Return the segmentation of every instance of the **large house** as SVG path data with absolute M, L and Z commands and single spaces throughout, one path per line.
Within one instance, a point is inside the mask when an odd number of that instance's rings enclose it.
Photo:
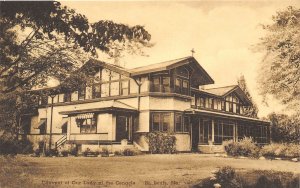
M 61 146 L 63 144 L 76 144 L 81 151 L 89 148 L 108 147 L 112 150 L 119 150 L 132 147 L 148 152 L 149 148 L 145 135 L 151 131 L 172 132 L 176 137 L 176 150 L 184 152 L 190 151 L 213 152 L 219 151 L 223 141 L 228 140 L 237 141 L 245 136 L 252 136 L 257 143 L 264 144 L 269 142 L 269 122 L 244 116 L 243 111 L 246 106 L 252 105 L 248 98 L 238 85 L 207 89 L 203 89 L 204 85 L 213 84 L 214 81 L 193 56 L 131 69 L 127 69 L 93 59 L 89 60 L 84 66 L 91 66 L 96 67 L 93 84 L 73 92 L 53 94 L 49 96 L 41 98 L 37 112 L 23 117 L 24 134 L 36 145 L 39 141 L 46 140 L 51 143 L 52 148 Z

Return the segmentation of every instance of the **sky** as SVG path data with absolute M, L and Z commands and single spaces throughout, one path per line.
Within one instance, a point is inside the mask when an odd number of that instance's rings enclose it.
M 261 61 L 263 57 L 263 53 L 254 51 L 254 46 L 265 33 L 260 24 L 266 24 L 271 23 L 273 15 L 278 11 L 286 9 L 286 7 L 292 5 L 300 8 L 300 1 L 287 1 L 283 0 L 279 1 L 231 1 L 224 0 L 220 1 L 148 1 L 67 1 L 63 1 L 62 4 L 74 9 L 78 12 L 84 14 L 91 23 L 101 20 L 111 20 L 117 23 L 123 23 L 131 26 L 138 25 L 143 25 L 152 37 L 151 42 L 155 44 L 153 47 L 144 50 L 148 56 L 127 56 L 121 59 L 120 63 L 127 68 L 131 68 L 188 56 L 191 56 L 191 49 L 195 50 L 194 56 L 199 63 L 209 74 L 214 79 L 215 85 L 206 87 L 216 87 L 236 84 L 239 76 L 244 74 L 250 93 L 259 109 L 259 116 L 263 117 L 272 112 L 284 112 L 284 107 L 277 101 L 271 98 L 267 106 L 263 103 L 257 87 L 257 74 Z M 110 61 L 101 55 L 98 59 L 104 59 Z

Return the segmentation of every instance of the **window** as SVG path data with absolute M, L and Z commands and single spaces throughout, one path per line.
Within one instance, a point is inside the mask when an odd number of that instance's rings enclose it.
M 189 132 L 189 128 L 190 120 L 188 116 L 184 116 L 183 132 Z
M 221 101 L 221 109 L 222 111 L 226 111 L 226 105 L 225 101 Z
M 235 123 L 231 122 L 224 121 L 223 124 L 223 141 L 228 140 L 234 139 L 233 138 L 233 128 L 234 124 Z
M 214 102 L 213 98 L 208 98 L 208 108 L 209 108 L 213 109 L 214 107 Z
M 187 95 L 189 94 L 188 85 L 188 81 L 184 80 L 183 79 L 182 86 L 182 94 Z
M 162 114 L 163 124 L 162 122 L 163 126 L 162 124 L 163 128 L 162 126 L 162 131 L 166 132 L 166 131 L 170 130 L 170 114 Z
M 40 129 L 40 134 L 46 134 L 47 120 L 47 118 L 41 118 L 40 120 L 40 124 L 38 128 Z
M 175 131 L 178 132 L 189 132 L 189 128 L 190 120 L 188 116 L 181 116 L 183 115 L 181 114 L 175 114 Z M 181 118 L 183 117 L 183 119 Z
M 175 92 L 177 93 L 181 93 L 181 87 L 182 83 L 181 85 L 182 81 L 182 80 L 178 78 L 176 78 L 175 83 Z
M 220 121 L 216 121 L 215 125 L 214 126 L 214 140 L 215 144 L 222 144 L 222 137 L 223 133 L 222 122 Z
M 193 95 L 191 101 L 191 106 L 194 107 L 196 106 L 195 95 Z
M 78 91 L 78 100 L 84 100 L 85 98 L 86 93 L 86 89 L 85 86 L 82 86 Z
M 96 133 L 96 119 L 94 116 L 93 118 L 81 119 L 76 119 L 77 123 L 80 127 L 80 133 Z
M 205 107 L 205 99 L 201 97 L 200 100 L 200 107 L 206 108 Z
M 128 95 L 129 93 L 129 81 L 122 81 L 121 84 L 121 95 Z
M 160 92 L 160 81 L 159 77 L 154 77 L 153 80 L 153 91 L 156 92 Z
M 110 87 L 111 92 L 110 90 L 110 96 L 114 96 L 119 95 L 119 82 L 111 82 Z
M 152 131 L 161 131 L 166 132 L 170 130 L 171 114 L 169 113 L 152 113 L 152 124 L 151 122 L 152 127 Z
M 64 94 L 64 100 L 63 98 L 64 102 L 71 102 L 71 93 L 69 92 L 65 93 Z
M 94 84 L 93 87 L 93 91 L 92 98 L 100 98 L 101 96 L 100 84 Z
M 152 127 L 152 131 L 159 131 L 160 130 L 159 126 L 160 128 L 160 114 L 153 114 Z
M 101 97 L 108 97 L 109 95 L 109 83 L 103 83 L 105 84 L 101 84 Z
M 40 99 L 40 104 L 43 105 L 47 105 L 48 103 L 48 96 L 46 95 L 42 95 Z
M 180 114 L 175 114 L 175 131 L 178 132 L 182 132 L 182 115 Z
M 236 107 L 236 113 L 240 114 L 240 104 L 237 104 Z
M 168 77 L 162 77 L 162 92 L 170 92 L 170 78 Z

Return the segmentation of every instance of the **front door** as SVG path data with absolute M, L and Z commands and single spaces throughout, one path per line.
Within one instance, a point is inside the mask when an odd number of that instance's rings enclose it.
M 126 116 L 121 115 L 117 115 L 116 126 L 116 141 L 119 142 L 124 139 L 128 139 L 128 131 L 129 133 L 128 128 L 129 128 L 128 117 Z

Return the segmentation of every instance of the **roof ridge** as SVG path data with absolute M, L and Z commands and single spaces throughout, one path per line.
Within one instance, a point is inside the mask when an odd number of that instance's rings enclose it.
M 187 57 L 178 58 L 170 60 L 163 61 L 155 63 L 154 63 L 147 65 L 137 67 L 129 69 L 128 68 L 129 72 L 131 70 L 140 68 L 145 67 L 152 65 L 164 63 L 172 61 L 181 60 L 190 58 L 193 56 L 185 56 Z
M 208 90 L 215 89 L 226 88 L 227 87 L 238 86 L 238 84 L 235 84 L 226 86 L 217 87 L 213 88 L 203 89 L 203 91 Z

